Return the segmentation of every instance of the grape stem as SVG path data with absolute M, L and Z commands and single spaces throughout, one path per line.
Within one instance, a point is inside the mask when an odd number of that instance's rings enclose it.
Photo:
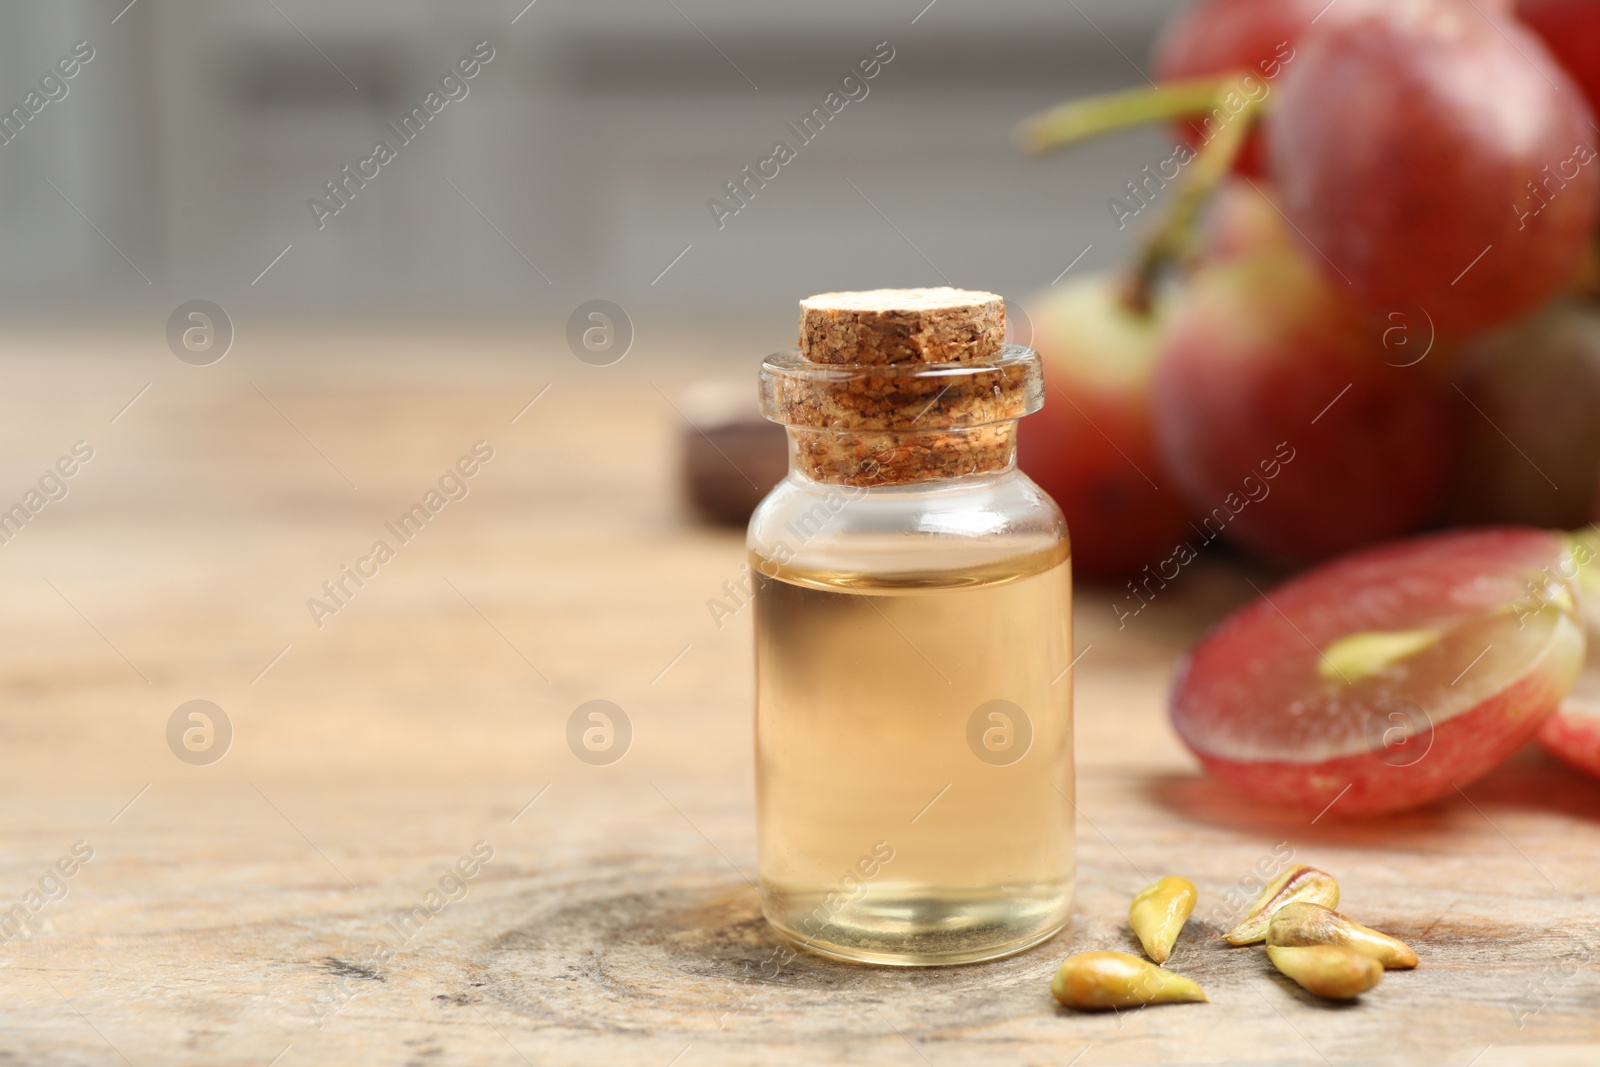
M 1038 154 L 1060 149 L 1089 138 L 1139 125 L 1209 112 L 1220 105 L 1236 84 L 1237 76 L 1208 77 L 1178 81 L 1158 86 L 1109 94 L 1063 104 L 1025 120 L 1018 128 L 1018 141 L 1027 152 Z
M 1147 316 L 1150 312 L 1153 292 L 1160 277 L 1170 265 L 1185 258 L 1195 243 L 1195 231 L 1200 213 L 1224 178 L 1229 174 L 1261 111 L 1255 101 L 1246 100 L 1240 110 L 1201 147 L 1179 189 L 1168 213 L 1147 239 L 1122 295 L 1124 304 L 1135 313 Z
M 1135 267 L 1122 287 L 1121 300 L 1130 311 L 1144 318 L 1150 314 L 1154 287 L 1167 266 L 1184 258 L 1193 245 L 1196 219 L 1222 179 L 1230 172 L 1260 112 L 1259 102 L 1246 96 L 1237 112 L 1227 106 L 1230 98 L 1238 98 L 1236 72 L 1099 96 L 1063 104 L 1025 120 L 1018 128 L 1018 138 L 1024 150 L 1038 154 L 1063 148 L 1089 138 L 1146 123 L 1224 111 L 1231 115 L 1199 149 L 1167 215 L 1145 243 Z

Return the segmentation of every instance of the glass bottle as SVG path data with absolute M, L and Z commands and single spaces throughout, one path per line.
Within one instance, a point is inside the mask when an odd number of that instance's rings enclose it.
M 1042 405 L 1042 372 L 1035 351 L 1007 344 L 991 357 L 960 364 L 818 365 L 792 352 L 769 357 L 761 367 L 762 413 L 789 428 L 790 471 L 751 517 L 747 548 L 755 580 L 757 801 L 762 902 L 765 916 L 786 939 L 825 956 L 889 965 L 957 964 L 1009 955 L 1048 939 L 1066 923 L 1074 889 L 1070 548 L 1065 522 L 1055 503 L 1015 466 L 1016 420 Z

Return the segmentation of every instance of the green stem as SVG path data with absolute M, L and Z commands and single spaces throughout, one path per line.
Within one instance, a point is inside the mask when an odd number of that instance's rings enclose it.
M 1171 264 L 1184 258 L 1194 242 L 1199 216 L 1218 186 L 1230 172 L 1261 111 L 1255 101 L 1246 101 L 1245 105 L 1202 147 L 1190 165 L 1167 215 L 1146 240 L 1124 296 L 1127 306 L 1143 315 L 1148 313 L 1154 288 L 1162 272 Z
M 1088 138 L 1134 126 L 1208 112 L 1220 104 L 1229 90 L 1235 86 L 1237 76 L 1207 77 L 1174 82 L 1159 86 L 1116 93 L 1063 104 L 1025 120 L 1018 128 L 1019 141 L 1025 150 L 1036 154 L 1058 149 Z

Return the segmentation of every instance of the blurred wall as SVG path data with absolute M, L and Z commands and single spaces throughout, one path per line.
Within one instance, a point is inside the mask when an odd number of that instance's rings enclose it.
M 1171 151 L 1163 131 L 1140 131 L 1046 161 L 1024 159 L 1011 144 L 1013 123 L 1038 108 L 1093 90 L 1141 84 L 1152 32 L 1175 2 L 974 0 L 776 3 L 709 0 L 490 0 L 9 0 L 0 11 L 0 107 L 20 106 L 81 40 L 94 54 L 0 149 L 0 305 L 16 311 L 50 304 L 169 307 L 193 297 L 288 308 L 477 309 L 559 315 L 592 296 L 698 315 L 788 313 L 797 295 L 822 288 L 951 282 L 1025 293 L 1044 287 L 1084 248 L 1083 270 L 1117 260 L 1134 235 L 1115 226 L 1105 203 L 1138 169 Z M 886 40 L 894 58 L 807 144 L 791 130 Z M 484 40 L 494 55 L 406 144 L 391 129 Z M 736 215 L 718 220 L 706 202 L 766 158 L 782 139 L 796 154 Z M 337 205 L 324 185 L 362 167 L 381 138 L 396 152 L 362 188 L 345 179 L 348 204 L 318 220 L 308 201 Z

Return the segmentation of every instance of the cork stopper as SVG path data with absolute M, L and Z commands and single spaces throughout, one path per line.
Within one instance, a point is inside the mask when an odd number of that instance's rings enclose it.
M 1005 306 L 1003 298 L 992 293 L 942 287 L 923 289 L 882 289 L 866 291 L 825 293 L 802 300 L 799 340 L 801 355 L 813 362 L 836 364 L 876 364 L 969 362 L 991 358 L 999 351 L 1005 335 Z
M 769 357 L 761 369 L 763 415 L 789 427 L 792 465 L 813 480 L 860 486 L 903 484 L 1007 469 L 1015 456 L 1015 420 L 1042 406 L 1042 377 L 1037 354 L 1022 346 L 1004 344 L 1005 310 L 1003 298 L 991 293 L 941 288 L 818 294 L 801 302 L 800 350 Z

